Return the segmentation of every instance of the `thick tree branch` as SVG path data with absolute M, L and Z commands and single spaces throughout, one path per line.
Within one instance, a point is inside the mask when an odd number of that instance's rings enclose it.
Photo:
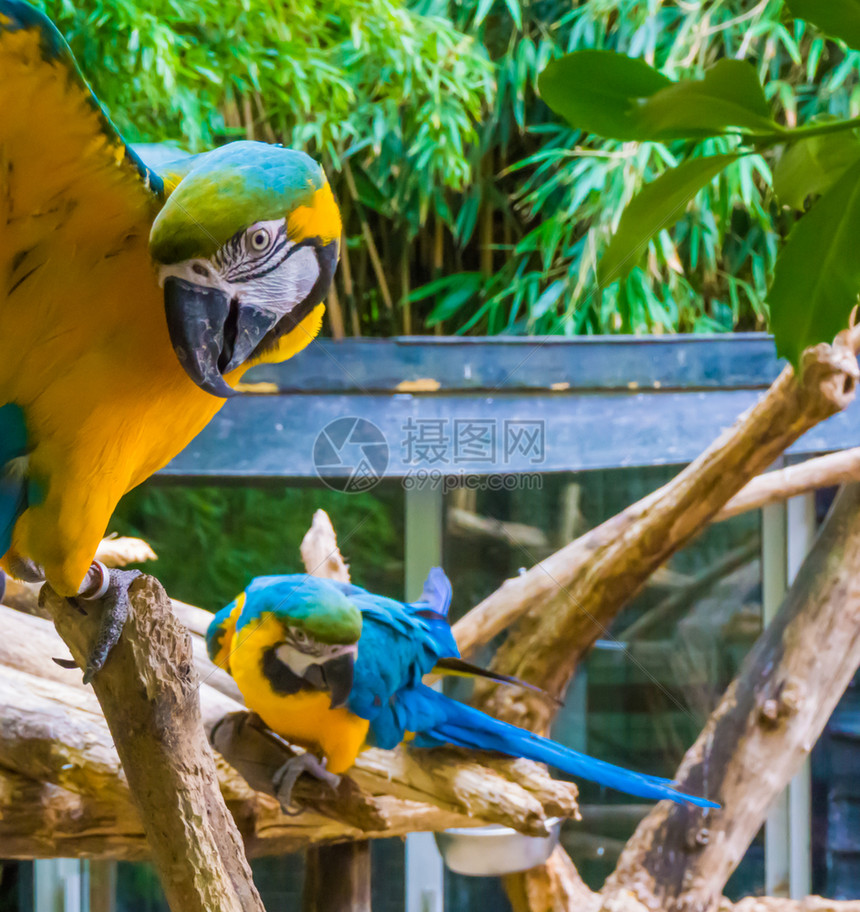
M 819 489 L 860 480 L 860 447 L 845 450 L 810 459 L 796 465 L 768 472 L 753 479 L 720 510 L 714 518 L 715 522 Z
M 526 762 L 489 759 L 484 766 L 455 752 L 421 751 L 408 753 L 368 750 L 338 793 L 301 778 L 294 794 L 307 810 L 295 818 L 281 814 L 275 799 L 254 792 L 232 768 L 218 758 L 217 769 L 222 791 L 237 819 L 250 854 L 267 854 L 300 848 L 316 841 L 360 836 L 364 831 L 395 836 L 419 828 L 436 829 L 495 821 L 536 834 L 544 834 L 546 817 L 576 815 L 576 787 L 551 778 L 540 766 Z M 111 737 L 91 690 L 82 684 L 79 673 L 58 667 L 50 658 L 68 654 L 50 622 L 0 606 L 0 748 L 0 767 L 80 794 L 80 800 L 109 812 L 119 821 L 130 820 L 128 789 Z M 230 696 L 233 680 L 198 653 L 203 645 L 195 635 L 195 661 L 202 683 L 199 689 L 202 718 L 206 728 L 244 707 Z M 273 773 L 284 761 L 284 754 L 259 756 L 255 744 L 246 743 L 252 762 Z M 124 825 L 104 830 L 114 842 L 129 830 Z M 0 828 L 0 854 L 6 851 L 9 828 Z M 136 833 L 141 831 L 135 811 Z M 135 857 L 146 850 L 134 848 Z
M 638 827 L 604 889 L 604 910 L 613 909 L 616 897 L 634 894 L 645 907 L 674 912 L 707 912 L 718 907 L 723 887 L 761 825 L 774 798 L 783 790 L 817 739 L 838 700 L 860 664 L 860 485 L 855 484 L 842 491 L 778 614 L 747 656 L 740 672 L 682 764 L 676 779 L 682 789 L 711 797 L 723 806 L 720 811 L 706 811 L 662 801 Z
M 517 618 L 521 618 L 495 657 L 494 667 L 536 683 L 556 695 L 562 694 L 580 658 L 659 565 L 684 545 L 749 479 L 759 474 L 789 445 L 811 427 L 845 407 L 853 399 L 859 368 L 847 332 L 831 346 L 820 345 L 804 353 L 804 376 L 798 383 L 789 367 L 778 377 L 765 396 L 671 482 L 501 587 L 456 625 L 457 640 L 467 653 Z M 554 708 L 532 695 L 491 686 L 484 689 L 484 706 L 494 714 L 537 730 L 546 728 Z
M 131 583 L 131 610 L 121 638 L 92 684 L 107 721 L 133 797 L 139 809 L 152 857 L 170 907 L 177 912 L 245 912 L 264 909 L 254 885 L 239 832 L 221 796 L 213 755 L 204 734 L 189 634 L 173 616 L 167 596 L 155 580 L 145 576 Z M 92 602 L 85 617 L 46 586 L 42 590 L 43 601 L 77 662 L 82 666 L 96 636 L 99 612 Z

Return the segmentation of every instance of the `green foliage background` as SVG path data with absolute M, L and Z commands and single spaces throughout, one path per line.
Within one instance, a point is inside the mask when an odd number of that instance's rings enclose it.
M 639 189 L 687 156 L 689 142 L 620 142 L 578 132 L 548 110 L 536 91 L 537 76 L 549 61 L 575 49 L 610 49 L 648 62 L 673 79 L 699 77 L 721 57 L 752 60 L 777 123 L 792 126 L 822 115 L 851 116 L 860 112 L 859 55 L 792 18 L 781 0 L 702 0 L 688 4 L 660 0 L 330 0 L 146 0 L 36 0 L 65 34 L 95 90 L 129 141 L 175 141 L 195 151 L 236 138 L 262 138 L 303 148 L 324 162 L 344 213 L 346 247 L 328 308 L 334 335 L 425 332 L 554 333 L 713 331 L 766 328 L 765 294 L 779 243 L 798 217 L 778 204 L 771 191 L 773 156 L 745 155 L 704 186 L 676 224 L 651 240 L 643 264 L 597 293 L 596 270 L 626 206 Z M 176 596 L 217 608 L 256 573 L 298 569 L 298 544 L 317 505 L 329 508 L 341 533 L 357 526 L 360 500 L 313 490 L 251 492 L 225 488 L 184 491 L 152 485 L 126 499 L 110 528 L 150 539 L 162 556 L 157 570 Z M 391 567 L 402 555 L 399 505 L 370 497 L 361 507 L 372 516 L 347 549 L 357 567 L 378 575 L 358 580 L 397 595 L 401 575 Z M 697 156 L 731 151 L 732 142 L 721 137 L 698 144 Z
M 305 572 L 298 549 L 317 509 L 326 509 L 336 530 L 343 555 L 352 566 L 353 580 L 359 585 L 397 597 L 403 593 L 403 496 L 400 487 L 380 485 L 372 493 L 348 495 L 320 488 L 220 486 L 193 487 L 160 485 L 151 481 L 124 497 L 111 522 L 110 531 L 144 538 L 158 554 L 158 563 L 139 567 L 156 574 L 173 597 L 215 611 L 224 606 L 257 575 Z
M 608 48 L 643 59 L 674 79 L 698 76 L 721 56 L 753 60 L 777 121 L 791 126 L 822 114 L 846 116 L 859 111 L 857 55 L 791 18 L 780 0 L 708 0 L 683 4 L 658 0 L 592 0 L 572 4 L 554 0 L 290 0 L 239 0 L 225 4 L 209 0 L 50 0 L 43 5 L 68 38 L 98 93 L 130 140 L 173 139 L 195 149 L 245 135 L 300 146 L 324 161 L 344 209 L 348 246 L 329 310 L 335 334 L 439 331 L 537 333 L 712 331 L 765 328 L 764 296 L 779 240 L 793 222 L 771 198 L 771 163 L 759 156 L 745 157 L 699 193 L 679 223 L 653 240 L 643 267 L 598 294 L 594 271 L 625 206 L 640 186 L 680 160 L 685 143 L 626 143 L 580 134 L 551 114 L 536 94 L 536 76 L 549 60 L 575 48 Z M 719 138 L 700 152 L 728 151 Z

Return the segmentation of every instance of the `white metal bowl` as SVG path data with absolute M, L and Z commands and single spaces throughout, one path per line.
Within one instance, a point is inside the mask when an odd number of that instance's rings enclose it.
M 497 825 L 474 828 L 453 828 L 434 833 L 436 842 L 447 868 L 457 873 L 470 876 L 500 876 L 530 869 L 543 863 L 547 860 L 559 841 L 562 819 L 551 818 L 547 820 L 549 835 L 542 837 L 528 836 L 508 827 Z

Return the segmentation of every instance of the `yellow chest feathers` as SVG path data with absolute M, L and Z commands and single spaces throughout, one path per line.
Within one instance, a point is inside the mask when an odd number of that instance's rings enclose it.
M 231 673 L 244 696 L 247 706 L 258 714 L 271 729 L 291 741 L 322 752 L 328 760 L 328 769 L 338 775 L 350 768 L 365 744 L 369 723 L 342 707 L 330 709 L 330 695 L 321 692 L 305 691 L 289 695 L 276 692 L 263 671 L 263 657 L 266 651 L 284 639 L 281 624 L 271 614 L 265 614 L 258 620 L 249 621 L 234 637 L 229 661 Z

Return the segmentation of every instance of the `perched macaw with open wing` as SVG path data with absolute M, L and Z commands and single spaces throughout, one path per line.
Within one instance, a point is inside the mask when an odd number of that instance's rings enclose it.
M 371 593 L 357 586 L 303 575 L 261 577 L 214 617 L 206 636 L 211 660 L 231 673 L 250 708 L 277 734 L 324 754 L 328 774 L 345 773 L 365 746 L 376 745 L 390 750 L 405 739 L 418 748 L 446 745 L 493 751 L 546 763 L 563 771 L 643 798 L 680 800 L 704 807 L 718 807 L 708 800 L 680 792 L 667 780 L 630 771 L 576 752 L 553 741 L 501 721 L 450 698 L 422 683 L 423 676 L 432 672 L 479 675 L 528 686 L 522 682 L 481 670 L 461 661 L 447 618 L 452 588 L 442 569 L 436 568 L 430 573 L 419 602 L 406 604 Z
M 155 173 L 126 145 L 83 79 L 64 39 L 45 16 L 20 0 L 0 0 L 0 553 L 3 569 L 23 579 L 46 579 L 60 595 L 107 598 L 109 618 L 122 615 L 124 595 L 93 556 L 119 498 L 169 461 L 212 419 L 246 369 L 255 364 L 285 360 L 306 346 L 320 330 L 324 298 L 337 262 L 341 221 L 322 168 L 303 153 L 264 143 L 238 142 L 176 162 Z M 86 673 L 90 678 L 119 634 L 115 623 L 107 625 Z

